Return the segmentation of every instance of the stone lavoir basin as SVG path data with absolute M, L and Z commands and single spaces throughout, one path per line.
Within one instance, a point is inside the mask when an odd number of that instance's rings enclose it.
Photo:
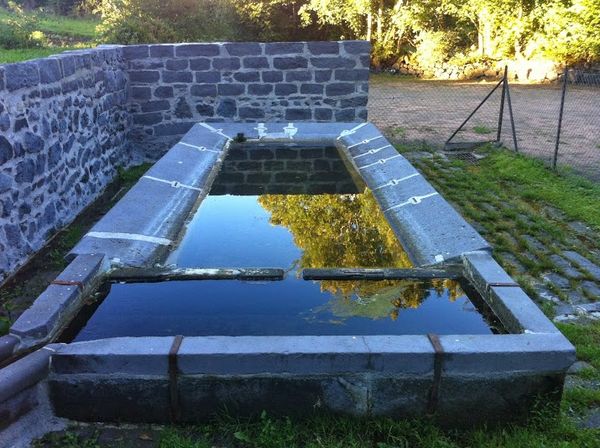
M 38 391 L 56 416 L 82 421 L 189 422 L 203 420 L 225 409 L 238 416 L 259 414 L 263 409 L 274 414 L 305 414 L 318 411 L 401 417 L 430 415 L 442 423 L 465 424 L 525 418 L 539 400 L 559 403 L 566 371 L 574 359 L 574 348 L 492 258 L 489 246 L 370 123 L 324 123 L 197 124 L 112 208 L 70 252 L 71 264 L 10 329 L 19 342 L 14 353 L 43 348 L 11 365 L 14 370 L 45 349 L 51 363 L 34 380 L 44 386 Z

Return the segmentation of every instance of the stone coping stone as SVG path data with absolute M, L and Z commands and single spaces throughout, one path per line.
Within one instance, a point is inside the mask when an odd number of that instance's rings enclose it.
M 96 287 L 100 279 L 109 269 L 108 263 L 103 255 L 85 254 L 76 257 L 42 294 L 38 297 L 30 307 L 22 313 L 10 328 L 9 333 L 19 341 L 16 351 L 21 352 L 30 347 L 38 345 L 51 339 L 59 332 L 61 327 L 74 315 L 79 308 L 84 295 Z
M 29 339 L 34 341 L 43 340 L 49 337 L 58 326 L 62 316 L 66 309 L 79 299 L 81 295 L 79 287 L 75 286 L 50 285 L 18 319 L 13 324 L 10 329 L 10 333 L 17 336 L 22 340 Z
M 560 333 L 558 330 L 539 308 L 527 295 L 520 287 L 505 287 L 491 286 L 488 302 L 506 329 L 514 333 L 524 332 L 527 333 Z
M 513 333 L 556 335 L 562 337 L 562 335 L 538 307 L 510 276 L 501 267 L 487 251 L 477 251 L 463 254 L 462 258 L 465 278 L 477 289 L 481 296 L 501 322 L 507 332 Z M 574 347 L 565 340 L 574 352 Z
M 11 357 L 12 357 L 15 349 L 19 343 L 20 339 L 13 335 L 8 334 L 0 337 L 0 362 Z
M 443 375 L 502 375 L 513 372 L 528 372 L 534 374 L 559 373 L 566 371 L 576 359 L 574 349 L 567 339 L 560 333 L 553 334 L 515 334 L 493 335 L 443 335 L 439 336 L 444 351 L 443 370 Z
M 433 375 L 434 350 L 427 336 L 300 336 L 184 337 L 177 354 L 178 372 L 183 375 L 240 375 L 270 373 L 306 375 L 372 372 L 391 374 Z M 53 359 L 53 372 L 60 374 L 97 373 L 113 373 L 135 375 L 166 375 L 168 371 L 168 356 L 174 337 L 125 337 L 75 343 L 65 346 Z
M 490 284 L 509 286 L 517 286 L 515 282 L 490 255 L 487 251 L 475 251 L 462 254 L 463 263 L 465 267 L 465 272 L 469 280 L 481 291 L 486 291 Z
M 110 211 L 97 222 L 94 226 L 68 254 L 66 258 L 70 259 L 77 255 L 89 253 L 103 253 L 115 265 L 139 267 L 148 266 L 167 253 L 170 246 L 177 238 L 191 210 L 208 192 L 229 147 L 230 139 L 218 133 L 208 132 L 206 128 L 196 125 L 190 129 L 186 135 L 154 165 L 145 174 Z
M 404 335 L 400 336 L 301 336 L 227 337 L 223 336 L 205 337 L 184 337 L 176 356 L 178 373 L 182 375 L 236 375 L 279 374 L 302 375 L 371 373 L 427 376 L 433 374 L 435 351 L 427 336 Z M 544 374 L 565 372 L 575 360 L 574 348 L 560 333 L 552 334 L 485 335 L 439 335 L 442 348 L 442 375 L 500 375 L 512 373 Z M 169 353 L 175 337 L 124 337 L 74 343 L 63 346 L 53 354 L 52 373 L 68 375 L 91 374 L 147 375 L 167 376 L 169 372 Z
M 120 374 L 139 375 L 164 375 L 168 374 L 169 362 L 168 358 L 170 349 L 173 343 L 174 337 L 145 337 L 141 338 L 113 338 L 67 344 L 54 354 L 58 355 L 53 358 L 52 372 L 61 374 L 77 372 L 82 373 Z

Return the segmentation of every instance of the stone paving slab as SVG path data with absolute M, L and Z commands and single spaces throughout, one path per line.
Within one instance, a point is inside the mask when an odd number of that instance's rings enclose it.
M 581 268 L 588 272 L 592 276 L 595 281 L 600 281 L 600 267 L 578 253 L 574 251 L 565 251 L 561 254 L 573 263 L 577 264 Z

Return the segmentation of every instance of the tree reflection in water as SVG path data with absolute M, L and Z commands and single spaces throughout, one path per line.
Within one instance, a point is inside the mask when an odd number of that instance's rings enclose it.
M 383 215 L 379 206 L 369 190 L 362 194 L 332 195 L 263 195 L 258 198 L 261 206 L 271 214 L 270 224 L 285 226 L 293 235 L 295 244 L 304 251 L 298 264 L 298 268 L 349 267 L 385 267 L 410 268 L 412 264 Z M 330 292 L 334 297 L 316 312 L 328 310 L 339 318 L 356 317 L 382 318 L 387 317 L 395 320 L 401 309 L 418 307 L 433 289 L 440 297 L 447 290 L 451 302 L 464 294 L 456 281 L 439 279 L 428 282 L 404 280 L 400 281 L 332 280 L 321 281 L 321 290 Z

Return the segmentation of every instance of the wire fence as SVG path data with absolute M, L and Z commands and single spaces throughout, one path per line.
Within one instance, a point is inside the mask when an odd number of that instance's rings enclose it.
M 449 150 L 467 150 L 486 142 L 497 142 L 509 148 L 540 159 L 552 166 L 567 167 L 593 180 L 600 181 L 600 73 L 584 72 L 576 70 L 567 70 L 556 83 L 533 85 L 507 83 L 506 91 L 502 82 L 472 82 L 430 81 L 406 78 L 374 78 L 370 86 L 369 101 L 369 119 L 383 130 L 395 142 L 415 147 L 423 146 Z M 514 137 L 510 109 L 511 104 L 514 124 Z

